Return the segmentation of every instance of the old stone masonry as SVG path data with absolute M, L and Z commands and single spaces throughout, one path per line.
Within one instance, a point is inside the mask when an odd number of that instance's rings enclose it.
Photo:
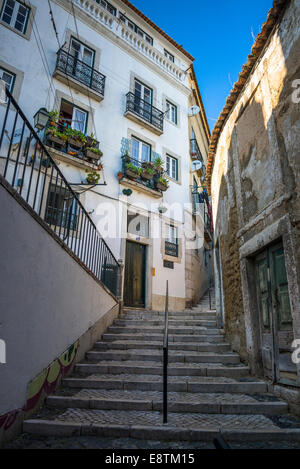
M 62 388 L 47 399 L 46 405 L 36 417 L 24 422 L 24 432 L 34 435 L 61 436 L 90 436 L 155 440 L 198 442 L 203 441 L 210 442 L 221 433 L 229 441 L 278 441 L 300 442 L 300 420 L 288 414 L 288 404 L 268 393 L 268 383 L 250 376 L 248 367 L 241 362 L 238 354 L 232 352 L 223 335 L 223 331 L 216 328 L 215 311 L 210 309 L 207 295 L 197 307 L 181 313 L 169 313 L 169 409 L 168 424 L 162 424 L 162 350 L 164 319 L 163 313 L 134 310 L 126 310 L 106 332 L 93 350 L 87 353 L 85 362 L 76 365 L 73 375 L 64 379 Z

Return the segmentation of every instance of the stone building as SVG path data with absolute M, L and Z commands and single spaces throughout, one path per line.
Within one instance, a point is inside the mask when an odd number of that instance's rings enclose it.
M 299 91 L 300 65 L 300 0 L 286 1 L 276 0 L 243 68 L 212 133 L 207 174 L 209 190 L 212 194 L 215 234 L 216 297 L 219 323 L 224 325 L 225 331 L 233 346 L 251 366 L 252 372 L 269 378 L 275 383 L 300 386 L 300 366 L 292 359 L 293 341 L 300 338 L 300 299 L 299 295 L 300 273 L 300 137 Z

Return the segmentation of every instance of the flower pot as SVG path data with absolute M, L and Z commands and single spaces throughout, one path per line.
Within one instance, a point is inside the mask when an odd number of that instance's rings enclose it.
M 165 191 L 168 189 L 168 186 L 164 184 L 160 183 L 162 182 L 157 182 L 157 189 L 158 189 L 164 192 Z
M 101 157 L 99 153 L 98 154 L 88 149 L 87 148 L 84 152 L 86 157 L 98 161 L 100 158 Z
M 64 142 L 66 141 L 57 136 L 52 134 L 48 134 L 47 137 L 47 139 L 51 142 L 55 143 L 61 146 L 62 147 L 64 147 L 66 142 Z
M 126 169 L 126 175 L 131 178 L 135 179 L 139 177 L 139 174 L 129 169 Z
M 152 180 L 153 178 L 153 174 L 147 173 L 145 170 L 142 174 L 142 178 L 148 180 Z
M 83 144 L 83 143 L 78 140 L 75 139 L 71 137 L 72 138 L 68 138 L 68 142 L 71 146 L 79 149 L 82 148 Z

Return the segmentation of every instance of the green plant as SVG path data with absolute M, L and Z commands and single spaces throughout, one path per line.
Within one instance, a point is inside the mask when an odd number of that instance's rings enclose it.
M 100 176 L 100 174 L 95 171 L 89 171 L 87 168 L 85 171 L 87 174 L 86 179 L 89 184 L 95 184 L 95 185 L 99 182 Z
M 169 183 L 170 182 L 166 179 L 161 177 L 158 179 L 158 182 L 162 184 L 167 187 L 168 187 Z
M 103 156 L 103 152 L 100 150 L 96 148 L 92 147 L 87 147 L 86 150 L 88 150 L 98 155 L 100 156 L 98 157 L 102 157 Z
M 73 129 L 70 127 L 68 127 L 65 131 L 65 136 L 66 134 L 68 138 L 72 138 L 84 144 L 87 140 L 85 135 L 81 132 L 75 129 Z
M 58 131 L 55 132 L 55 136 L 56 136 L 64 141 L 67 141 L 68 138 L 65 133 Z
M 57 123 L 59 119 L 60 114 L 59 111 L 55 110 L 53 110 L 49 112 L 49 118 L 50 122 L 54 122 Z
M 127 169 L 137 174 L 137 175 L 141 175 L 142 171 L 142 168 L 138 167 L 131 163 L 127 163 L 126 165 L 126 169 Z
M 145 173 L 149 174 L 150 175 L 154 175 L 155 173 L 155 172 L 154 168 L 149 167 L 144 169 Z
M 163 170 L 164 165 L 164 161 L 161 157 L 157 156 L 159 157 L 156 157 L 153 163 L 156 170 L 156 171 L 161 173 Z

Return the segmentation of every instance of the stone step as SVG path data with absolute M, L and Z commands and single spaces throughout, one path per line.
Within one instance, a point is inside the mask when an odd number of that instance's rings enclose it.
M 153 411 L 94 410 L 90 409 L 70 408 L 66 410 L 53 410 L 53 416 L 48 420 L 42 413 L 40 419 L 32 419 L 24 421 L 23 432 L 34 434 L 52 436 L 63 436 L 92 435 L 116 437 L 130 437 L 139 439 L 179 441 L 210 441 L 221 433 L 225 439 L 246 440 L 284 440 L 284 439 L 300 441 L 300 428 L 281 428 L 274 423 L 276 419 L 258 414 L 251 415 L 219 414 L 179 413 L 169 412 L 168 417 L 168 424 L 163 425 L 161 412 Z
M 210 319 L 210 318 L 214 319 L 216 316 L 216 312 L 212 311 L 207 311 L 209 312 L 202 311 L 198 313 L 191 310 L 186 310 L 182 312 L 169 312 L 169 319 Z M 133 318 L 137 317 L 148 318 L 165 318 L 165 312 L 150 311 L 140 310 L 127 310 L 129 311 L 124 310 L 124 312 L 118 317 L 123 318 Z M 207 318 L 202 316 L 206 315 Z
M 103 361 L 96 363 L 83 363 L 75 365 L 75 372 L 82 374 L 123 374 L 121 373 L 132 374 L 161 375 L 163 374 L 163 368 L 161 364 L 156 362 L 129 361 Z M 238 378 L 248 376 L 249 374 L 249 368 L 243 365 L 227 365 L 204 363 L 199 364 L 181 363 L 174 362 L 169 364 L 168 369 L 168 376 L 218 376 Z
M 192 321 L 196 320 L 207 321 L 216 321 L 216 314 L 201 313 L 189 314 L 184 313 L 180 316 L 172 315 L 174 314 L 169 313 L 169 321 Z M 165 314 L 157 314 L 143 313 L 135 314 L 123 314 L 119 315 L 118 319 L 131 321 L 132 320 L 144 320 L 142 321 L 155 320 L 164 321 L 165 317 Z
M 234 353 L 195 352 L 177 351 L 169 350 L 169 363 L 178 362 L 191 364 L 204 363 L 212 363 L 235 364 L 240 363 L 240 358 L 238 354 Z M 139 361 L 153 361 L 162 363 L 163 359 L 163 355 L 161 351 L 149 350 L 150 351 L 144 350 L 140 352 L 133 350 L 121 351 L 123 350 L 112 350 L 108 351 L 93 351 L 87 352 L 86 356 L 89 361 L 111 360 L 124 361 L 130 360 Z
M 250 394 L 263 393 L 267 392 L 267 386 L 265 382 L 253 379 L 238 379 L 222 377 L 179 376 L 168 376 L 168 392 L 208 393 L 235 393 Z M 162 391 L 163 385 L 161 375 L 131 374 L 125 374 L 113 375 L 104 373 L 101 375 L 80 376 L 76 375 L 62 379 L 63 386 L 71 389 L 77 388 L 111 390 L 146 391 Z
M 112 342 L 97 342 L 95 345 L 95 349 L 104 351 L 111 350 L 128 350 L 132 349 L 141 350 L 162 350 L 163 346 L 162 341 L 151 342 L 141 341 L 142 342 L 131 340 L 132 341 L 124 340 L 119 340 Z M 203 343 L 199 344 L 195 343 L 178 342 L 180 343 L 169 343 L 169 350 L 191 351 L 206 352 L 215 352 L 217 353 L 230 351 L 230 345 L 226 343 L 219 344 Z
M 141 333 L 147 334 L 164 333 L 164 327 L 151 327 L 146 325 L 138 327 L 138 326 L 134 327 L 128 326 L 121 327 L 117 326 L 112 326 L 108 328 L 108 332 L 113 334 L 124 333 L 138 334 Z M 172 335 L 185 334 L 193 336 L 202 335 L 221 335 L 219 329 L 194 327 L 182 327 L 178 328 L 170 327 L 169 330 L 169 334 Z
M 131 333 L 105 333 L 102 337 L 102 341 L 109 342 L 117 340 L 125 340 L 132 341 L 130 340 L 141 341 L 159 341 L 163 344 L 163 334 L 162 332 L 158 334 L 145 334 L 141 333 L 137 334 Z M 191 343 L 195 343 L 196 341 L 200 343 L 216 343 L 218 344 L 224 342 L 224 335 L 219 334 L 215 335 L 205 335 L 201 336 L 185 335 L 181 335 L 169 335 L 169 344 L 174 343 L 184 343 L 186 342 Z
M 183 412 L 188 413 L 199 412 L 209 414 L 260 414 L 277 415 L 287 413 L 288 407 L 287 403 L 268 395 L 257 395 L 253 397 L 243 394 L 216 394 L 178 393 L 170 392 L 168 395 L 168 412 Z M 49 396 L 46 403 L 48 407 L 55 408 L 77 408 L 111 410 L 146 410 L 162 411 L 163 394 L 160 392 L 110 390 L 84 389 L 68 395 L 59 395 Z
M 114 326 L 118 326 L 122 327 L 131 326 L 148 327 L 157 326 L 164 327 L 164 318 L 155 320 L 149 319 L 118 319 L 114 321 Z M 216 328 L 216 321 L 198 320 L 175 320 L 169 319 L 168 323 L 170 328 L 173 327 L 199 327 Z

